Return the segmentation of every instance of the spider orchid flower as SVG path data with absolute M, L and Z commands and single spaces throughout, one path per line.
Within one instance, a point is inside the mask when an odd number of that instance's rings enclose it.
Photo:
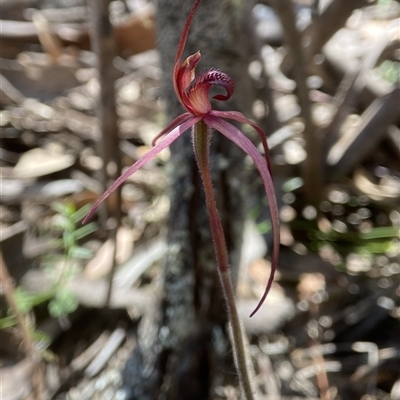
M 191 10 L 183 30 L 176 55 L 173 73 L 173 84 L 178 99 L 186 111 L 171 122 L 165 129 L 161 131 L 153 141 L 153 147 L 135 163 L 131 166 L 111 185 L 95 203 L 83 222 L 84 223 L 93 215 L 98 206 L 130 176 L 191 128 L 193 137 L 195 153 L 205 191 L 211 226 L 219 269 L 225 272 L 228 268 L 228 258 L 221 224 L 215 203 L 208 160 L 211 128 L 221 133 L 239 147 L 250 156 L 258 169 L 263 181 L 270 207 L 273 232 L 273 249 L 271 273 L 264 293 L 256 308 L 251 315 L 255 314 L 264 301 L 272 285 L 276 269 L 279 249 L 279 222 L 278 209 L 272 180 L 269 153 L 265 135 L 261 128 L 246 118 L 242 113 L 234 111 L 218 111 L 212 109 L 209 98 L 209 91 L 212 85 L 218 86 L 225 90 L 226 94 L 217 94 L 212 98 L 223 101 L 228 100 L 234 92 L 234 82 L 227 74 L 214 68 L 207 69 L 196 76 L 195 69 L 201 58 L 200 52 L 191 55 L 182 63 L 180 62 L 188 35 L 189 29 L 197 8 L 201 0 L 196 0 Z M 258 134 L 264 149 L 264 157 L 253 144 L 238 128 L 226 120 L 231 120 L 252 126 Z M 208 175 L 209 186 L 205 181 Z

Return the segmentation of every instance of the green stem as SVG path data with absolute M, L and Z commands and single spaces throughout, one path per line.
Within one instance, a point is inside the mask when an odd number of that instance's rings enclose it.
M 235 296 L 229 270 L 229 261 L 227 248 L 224 234 L 216 203 L 213 187 L 209 163 L 209 150 L 211 133 L 209 128 L 202 120 L 194 126 L 193 133 L 193 141 L 196 158 L 204 188 L 207 206 L 218 267 L 218 273 L 224 297 L 226 301 L 231 331 L 231 337 L 236 366 L 245 400 L 253 400 L 253 395 L 247 365 L 243 333 L 236 306 L 235 300 Z

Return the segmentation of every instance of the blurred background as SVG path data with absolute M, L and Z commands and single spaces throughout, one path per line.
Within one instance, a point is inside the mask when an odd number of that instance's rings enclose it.
M 85 226 L 80 224 L 93 203 L 110 183 L 151 148 L 152 139 L 182 110 L 172 90 L 172 70 L 176 49 L 192 0 L 2 0 L 0 41 L 1 223 L 0 383 L 3 400 L 42 399 L 72 400 L 241 399 L 226 327 L 225 307 L 220 292 L 209 226 L 189 133 L 129 178 Z M 252 319 L 248 317 L 262 295 L 270 273 L 271 225 L 262 182 L 251 161 L 215 133 L 212 145 L 212 170 L 237 293 L 237 305 L 248 339 L 248 349 L 257 399 L 400 400 L 400 3 L 395 0 L 203 0 L 195 17 L 185 55 L 202 50 L 201 69 L 215 67 L 232 75 L 237 90 L 228 105 L 213 103 L 216 108 L 240 111 L 263 127 L 268 139 L 281 220 L 281 253 L 275 282 L 263 307 Z M 259 140 L 252 130 L 242 127 L 257 147 Z

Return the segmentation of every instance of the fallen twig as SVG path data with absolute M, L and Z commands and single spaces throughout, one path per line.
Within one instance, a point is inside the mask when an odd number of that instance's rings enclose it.
M 41 400 L 45 389 L 45 382 L 43 365 L 41 356 L 35 345 L 30 332 L 23 315 L 21 313 L 17 305 L 14 293 L 14 289 L 11 276 L 9 274 L 2 255 L 0 252 L 0 282 L 1 282 L 5 297 L 8 303 L 14 317 L 15 317 L 22 339 L 22 343 L 27 357 L 31 360 L 33 367 L 31 379 L 33 394 L 35 400 Z
M 304 164 L 303 174 L 304 184 L 304 190 L 307 201 L 314 206 L 318 206 L 321 193 L 322 180 L 321 171 L 321 147 L 316 133 L 316 129 L 311 116 L 311 105 L 307 83 L 306 60 L 304 56 L 301 33 L 296 29 L 296 18 L 291 0 L 280 0 L 275 3 L 284 29 L 284 35 L 289 51 L 290 56 L 293 66 L 293 72 L 296 83 L 298 96 L 302 114 L 305 124 L 303 135 L 305 140 L 305 149 L 307 153 L 307 157 Z

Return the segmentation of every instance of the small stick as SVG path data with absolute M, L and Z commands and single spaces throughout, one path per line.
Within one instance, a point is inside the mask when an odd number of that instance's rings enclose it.
M 38 400 L 42 399 L 42 395 L 44 388 L 44 380 L 42 360 L 41 356 L 34 343 L 24 317 L 18 308 L 15 297 L 14 286 L 3 257 L 2 253 L 0 251 L 0 279 L 6 300 L 16 320 L 17 326 L 20 331 L 24 348 L 26 355 L 31 361 L 33 365 L 33 369 L 31 379 L 33 391 L 34 399 Z
M 91 39 L 93 51 L 96 53 L 99 74 L 100 92 L 97 108 L 97 116 L 99 120 L 101 133 L 98 145 L 98 152 L 103 161 L 102 174 L 102 182 L 105 189 L 108 185 L 109 180 L 115 180 L 121 173 L 121 158 L 119 148 L 119 143 L 117 117 L 115 102 L 115 90 L 116 70 L 113 64 L 114 59 L 116 55 L 116 45 L 110 20 L 108 11 L 110 0 L 90 0 L 89 2 L 92 19 Z M 113 222 L 110 228 L 109 236 L 115 243 L 112 269 L 109 278 L 109 283 L 107 295 L 105 301 L 108 306 L 112 292 L 112 285 L 116 264 L 115 258 L 117 246 L 116 239 L 117 232 L 120 225 L 121 215 L 121 187 L 115 191 L 114 202 L 108 202 L 107 210 L 104 210 L 101 217 L 104 223 L 110 216 Z

